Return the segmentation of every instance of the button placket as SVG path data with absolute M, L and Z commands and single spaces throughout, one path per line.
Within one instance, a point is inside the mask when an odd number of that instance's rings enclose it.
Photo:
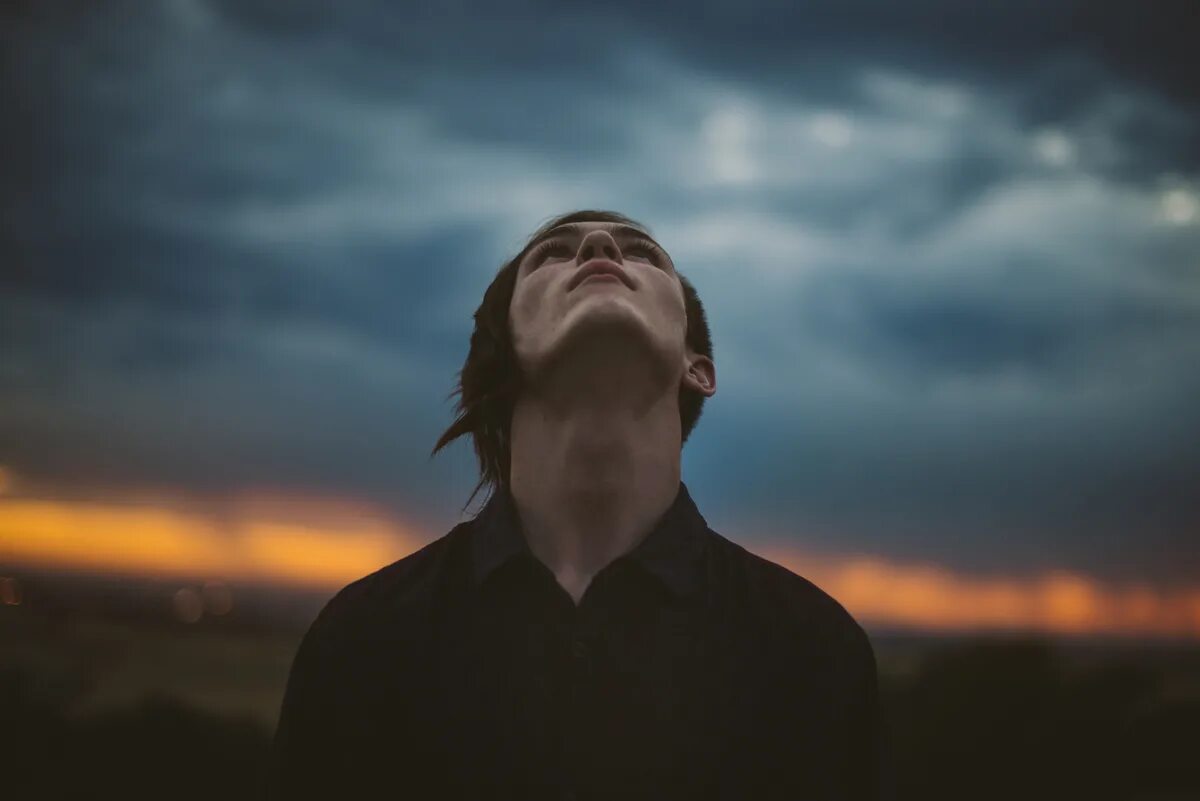
M 572 697 L 577 713 L 582 711 L 582 705 L 586 700 L 586 687 L 590 678 L 592 658 L 592 649 L 587 638 L 581 630 L 572 630 L 568 644 L 569 676 Z
M 578 797 L 578 783 L 589 771 L 585 766 L 589 759 L 587 740 L 585 734 L 591 727 L 591 701 L 589 697 L 593 650 L 586 625 L 577 616 L 567 629 L 564 645 L 567 658 L 567 682 L 569 686 L 569 718 L 572 722 L 567 738 L 570 757 L 567 763 L 568 778 L 565 797 L 572 800 Z
M 586 661 L 589 654 L 589 650 L 586 642 L 577 632 L 573 637 L 571 646 L 571 650 L 574 661 L 578 664 Z

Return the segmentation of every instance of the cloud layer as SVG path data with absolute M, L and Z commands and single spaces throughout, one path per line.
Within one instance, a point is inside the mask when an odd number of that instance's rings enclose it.
M 466 444 L 431 463 L 425 457 L 451 414 L 445 398 L 465 354 L 472 313 L 495 269 L 550 215 L 576 207 L 617 208 L 647 223 L 703 296 L 712 322 L 720 388 L 684 454 L 685 476 L 714 527 L 743 540 L 780 535 L 809 550 L 914 558 L 981 573 L 1057 567 L 1174 585 L 1198 575 L 1200 355 L 1200 100 L 1176 68 L 1189 37 L 1174 5 L 1143 14 L 1081 4 L 960 7 L 943 3 L 803 9 L 730 5 L 560 8 L 530 2 L 501 14 L 449 4 L 426 16 L 372 3 L 343 4 L 335 18 L 303 4 L 188 2 L 69 10 L 39 4 L 11 17 L 3 38 L 10 67 L 1 140 L 16 167 L 3 184 L 3 294 L 0 298 L 0 464 L 38 486 L 85 491 L 151 485 L 217 492 L 253 485 L 370 498 L 447 529 L 475 481 Z

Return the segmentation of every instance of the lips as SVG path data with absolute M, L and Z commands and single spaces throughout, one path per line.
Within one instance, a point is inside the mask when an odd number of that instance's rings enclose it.
M 569 282 L 568 291 L 572 291 L 581 283 L 590 276 L 600 274 L 608 274 L 616 276 L 629 288 L 633 289 L 632 282 L 624 270 L 614 262 L 607 260 L 597 259 L 588 262 L 578 269 Z

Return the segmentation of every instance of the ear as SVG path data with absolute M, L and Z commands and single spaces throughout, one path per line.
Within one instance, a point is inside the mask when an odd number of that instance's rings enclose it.
M 715 365 L 709 357 L 696 354 L 689 349 L 687 353 L 688 364 L 682 379 L 683 386 L 710 398 L 716 391 L 716 376 Z

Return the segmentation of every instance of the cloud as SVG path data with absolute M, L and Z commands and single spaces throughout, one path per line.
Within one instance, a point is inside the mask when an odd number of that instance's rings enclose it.
M 665 6 L 552 13 L 533 3 L 496 18 L 447 9 L 419 17 L 372 3 L 349 3 L 332 19 L 314 4 L 188 2 L 92 9 L 72 18 L 49 7 L 16 19 L 5 39 L 24 78 L 4 96 L 14 112 L 0 136 L 18 168 L 1 189 L 3 246 L 1 461 L 47 482 L 168 483 L 203 488 L 275 483 L 371 497 L 439 519 L 475 484 L 465 447 L 430 465 L 427 450 L 451 417 L 444 399 L 465 354 L 472 313 L 494 271 L 548 215 L 575 207 L 615 207 L 646 221 L 702 293 L 713 325 L 720 387 L 685 455 L 686 471 L 723 522 L 795 527 L 794 537 L 850 541 L 897 558 L 916 555 L 967 567 L 1027 563 L 1076 567 L 1100 575 L 1145 571 L 1167 582 L 1199 566 L 1182 555 L 1199 516 L 1188 478 L 1200 472 L 1200 424 L 1191 410 L 1200 337 L 1200 166 L 1186 149 L 1200 131 L 1197 96 L 1171 72 L 1169 56 L 1182 40 L 1167 10 L 1134 26 L 1122 11 L 1089 9 L 1083 21 L 1113 34 L 1111 54 L 1036 36 L 1076 19 L 1069 8 L 958 8 L 945 4 L 817 9 Z M 934 12 L 944 24 L 925 32 L 915 21 Z

